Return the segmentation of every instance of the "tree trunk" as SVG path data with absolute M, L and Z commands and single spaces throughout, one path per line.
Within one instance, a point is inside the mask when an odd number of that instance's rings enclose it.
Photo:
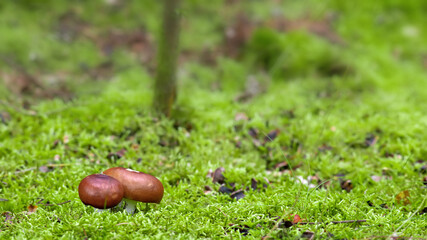
M 157 58 L 157 70 L 155 82 L 155 92 L 153 105 L 154 105 L 155 110 L 169 117 L 171 113 L 172 107 L 175 101 L 177 93 L 176 73 L 177 63 L 177 59 L 179 51 L 179 21 L 180 19 L 178 9 L 181 0 L 164 0 L 163 24 L 161 30 Z

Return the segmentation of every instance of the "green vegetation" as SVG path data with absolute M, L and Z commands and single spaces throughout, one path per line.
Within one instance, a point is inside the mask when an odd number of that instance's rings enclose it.
M 42 5 L 23 0 L 0 2 L 0 56 L 2 61 L 0 94 L 0 239 L 83 239 L 154 239 L 247 238 L 294 239 L 314 233 L 315 238 L 348 239 L 402 237 L 427 238 L 425 167 L 427 163 L 427 69 L 427 32 L 426 5 L 421 1 L 285 1 L 279 5 L 274 1 L 214 1 L 207 6 L 196 1 L 183 1 L 182 55 L 178 69 L 178 102 L 170 119 L 158 119 L 151 109 L 153 93 L 153 52 L 162 6 L 154 1 L 116 1 L 124 5 L 110 5 L 102 1 L 47 1 Z M 99 213 L 79 200 L 77 188 L 82 178 L 115 166 L 127 167 L 154 175 L 164 183 L 165 195 L 160 205 L 140 205 L 133 216 L 121 210 Z M 245 198 L 237 200 L 218 192 L 220 185 L 205 175 L 220 167 L 224 167 L 227 186 L 235 182 L 235 189 L 244 189 Z M 296 225 L 286 228 L 277 219 L 289 220 L 297 213 L 304 222 L 317 222 L 312 225 Z M 367 220 L 362 223 L 327 224 L 345 220 Z M 36 79 L 40 86 L 23 77 L 23 70 Z M 251 178 L 258 181 L 258 190 L 251 190 Z M 227 35 L 236 25 L 234 39 Z M 246 30 L 252 34 L 239 33 L 236 29 Z M 282 162 L 283 168 L 274 168 Z

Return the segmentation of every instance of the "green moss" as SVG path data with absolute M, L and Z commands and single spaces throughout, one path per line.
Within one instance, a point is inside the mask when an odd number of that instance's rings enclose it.
M 72 7 L 100 33 L 113 26 L 130 30 L 140 25 L 138 15 L 145 7 L 153 10 L 144 12 L 143 23 L 151 33 L 156 33 L 158 8 L 156 4 L 134 1 L 123 12 L 110 10 L 111 17 L 92 14 L 94 10 L 107 8 L 102 0 L 74 5 L 65 1 L 52 1 L 49 15 L 41 8 L 0 2 L 0 36 L 0 53 L 4 56 L 14 55 L 15 60 L 31 73 L 65 71 L 69 77 L 67 85 L 75 90 L 76 97 L 68 102 L 58 99 L 32 101 L 28 111 L 20 107 L 21 98 L 8 92 L 6 86 L 0 85 L 0 115 L 7 111 L 11 118 L 0 122 L 0 198 L 9 200 L 0 202 L 0 239 L 90 238 L 95 239 L 196 239 L 242 238 L 248 229 L 248 238 L 259 239 L 266 234 L 274 238 L 296 239 L 306 230 L 315 233 L 316 238 L 354 238 L 389 237 L 396 232 L 398 236 L 426 238 L 426 217 L 418 212 L 426 207 L 426 190 L 422 180 L 426 173 L 420 171 L 426 160 L 427 94 L 426 71 L 422 63 L 427 37 L 421 1 L 392 1 L 393 3 L 362 1 L 356 5 L 341 1 L 307 1 L 284 4 L 283 11 L 295 19 L 309 12 L 320 18 L 332 10 L 339 16 L 333 25 L 346 44 L 337 46 L 317 36 L 303 31 L 280 33 L 266 29 L 259 29 L 251 39 L 241 59 L 218 58 L 214 67 L 193 60 L 181 65 L 178 102 L 172 119 L 157 119 L 151 114 L 152 78 L 126 49 L 118 49 L 111 57 L 119 70 L 110 81 L 90 81 L 83 75 L 79 63 L 95 66 L 107 59 L 90 39 L 82 37 L 68 44 L 55 38 L 52 27 L 59 16 Z M 128 167 L 157 176 L 166 187 L 162 203 L 148 207 L 139 203 L 137 214 L 129 215 L 121 211 L 97 213 L 78 199 L 77 186 L 84 177 L 114 166 Z M 225 17 L 215 13 L 211 6 L 221 6 L 223 1 L 216 1 L 210 6 L 201 6 L 193 1 L 184 4 L 184 47 L 191 50 L 194 33 L 194 49 L 211 48 L 220 42 L 223 32 L 212 26 L 227 26 L 230 16 L 244 8 L 258 20 L 267 19 L 271 13 L 271 6 L 280 10 L 282 6 L 253 1 L 244 6 L 239 4 L 227 6 Z M 258 180 L 258 186 L 270 182 L 270 186 L 259 191 L 246 190 L 244 198 L 238 201 L 218 192 L 220 186 L 205 175 L 221 165 L 226 169 L 224 174 L 228 183 L 235 183 L 236 189 L 251 187 L 251 178 Z M 247 86 L 248 75 L 253 75 L 266 86 L 264 91 L 242 103 L 235 100 Z M 304 221 L 320 223 L 275 229 L 277 216 L 287 219 L 290 214 L 298 214 Z M 310 188 L 300 180 L 315 175 L 322 181 L 329 181 L 328 187 Z M 336 62 L 348 67 L 351 71 L 342 74 L 325 74 Z M 285 160 L 296 169 L 282 174 L 273 166 Z M 410 192 L 409 205 L 399 204 L 395 195 L 405 190 Z M 334 221 L 363 219 L 368 222 L 357 224 L 325 224 Z M 408 36 L 400 30 L 409 25 L 414 26 L 420 34 Z M 264 143 L 265 135 L 276 129 L 281 131 L 273 141 Z M 340 185 L 340 180 L 350 180 L 354 188 L 348 193 Z M 117 159 L 106 156 L 122 149 L 126 150 L 124 157 Z M 38 205 L 37 211 L 31 215 L 26 212 L 29 205 Z M 259 145 L 248 132 L 258 129 Z M 245 113 L 249 120 L 234 120 L 237 113 Z M 211 194 L 204 194 L 206 184 L 214 190 Z M 30 52 L 36 52 L 39 60 L 28 58 Z M 262 70 L 273 79 L 264 82 Z M 195 14 L 195 10 L 209 14 L 203 17 Z M 378 176 L 382 179 L 375 182 L 372 176 Z M 14 70 L 7 66 L 6 73 Z

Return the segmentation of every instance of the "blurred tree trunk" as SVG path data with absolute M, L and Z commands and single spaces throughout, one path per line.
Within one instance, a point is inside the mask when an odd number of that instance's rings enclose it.
M 176 73 L 177 63 L 177 59 L 179 51 L 179 21 L 180 19 L 178 10 L 180 2 L 180 0 L 164 0 L 163 24 L 161 29 L 161 33 L 159 37 L 159 44 L 157 58 L 157 70 L 155 82 L 155 92 L 153 105 L 156 110 L 168 117 L 170 116 L 173 104 L 176 98 L 177 92 Z

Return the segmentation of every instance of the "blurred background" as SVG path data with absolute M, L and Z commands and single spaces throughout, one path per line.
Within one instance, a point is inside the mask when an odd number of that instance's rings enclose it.
M 265 91 L 276 81 L 303 81 L 307 79 L 329 80 L 325 91 L 318 93 L 326 95 L 331 94 L 328 89 L 342 89 L 348 94 L 375 89 L 392 90 L 408 84 L 413 85 L 412 93 L 424 96 L 421 86 L 425 86 L 425 72 L 427 67 L 426 20 L 427 5 L 424 1 L 406 0 L 379 1 L 301 0 L 297 1 L 277 0 L 217 0 L 206 2 L 191 0 L 184 0 L 180 10 L 182 15 L 181 48 L 178 71 L 179 89 L 202 89 L 231 92 L 239 102 Z M 152 88 L 151 78 L 156 68 L 156 50 L 161 24 L 162 2 L 154 1 L 120 0 L 96 0 L 92 1 L 70 0 L 48 0 L 42 1 L 22 0 L 8 1 L 0 1 L 0 98 L 10 103 L 29 108 L 31 104 L 42 99 L 58 98 L 69 101 L 80 95 L 98 94 L 112 81 L 123 81 L 123 87 L 137 86 L 147 92 Z

